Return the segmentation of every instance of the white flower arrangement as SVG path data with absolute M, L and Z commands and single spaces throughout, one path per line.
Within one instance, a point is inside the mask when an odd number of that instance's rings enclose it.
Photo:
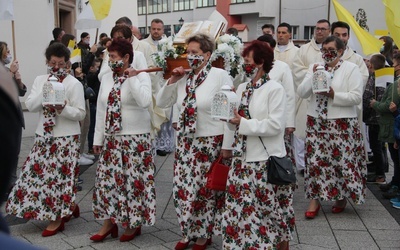
M 173 43 L 173 36 L 169 36 L 171 37 L 164 38 L 160 40 L 157 47 L 158 51 L 158 52 L 152 54 L 151 56 L 156 66 L 159 67 L 163 68 L 165 70 L 167 66 L 166 62 L 166 58 L 170 57 L 171 58 L 175 58 L 175 59 L 184 52 L 184 51 L 183 47 L 179 46 L 175 47 Z
M 224 60 L 224 68 L 233 78 L 242 71 L 243 59 L 241 55 L 243 48 L 243 44 L 239 38 L 228 34 L 226 34 L 221 36 L 216 40 L 217 48 L 211 56 L 210 60 L 215 61 L 218 57 L 222 57 Z

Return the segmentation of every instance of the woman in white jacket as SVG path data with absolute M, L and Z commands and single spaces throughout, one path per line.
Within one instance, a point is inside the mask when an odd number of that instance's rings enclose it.
M 83 88 L 80 82 L 72 76 L 68 74 L 65 68 L 70 56 L 69 50 L 62 43 L 53 43 L 46 50 L 45 54 L 50 74 L 38 76 L 33 83 L 32 90 L 25 103 L 30 112 L 39 112 L 39 123 L 37 127 L 35 141 L 29 155 L 22 168 L 21 174 L 10 194 L 6 209 L 7 213 L 21 218 L 51 221 L 42 234 L 43 237 L 55 235 L 59 231 L 64 231 L 64 222 L 68 221 L 71 215 L 79 217 L 79 206 L 75 203 L 76 195 L 76 183 L 79 170 L 78 164 L 80 143 L 79 138 L 80 130 L 79 121 L 85 117 L 85 108 Z M 42 105 L 43 95 L 43 86 L 48 80 L 50 76 L 56 77 L 63 85 L 65 89 L 65 105 Z
M 103 75 L 98 97 L 93 151 L 100 154 L 96 175 L 96 179 L 92 205 L 94 217 L 99 220 L 104 220 L 102 228 L 89 239 L 93 241 L 101 241 L 110 234 L 114 238 L 118 236 L 118 222 L 126 230 L 120 238 L 120 242 L 129 241 L 141 234 L 141 225 L 151 226 L 155 224 L 155 206 L 156 202 L 154 180 L 154 163 L 151 151 L 151 140 L 150 135 L 151 129 L 148 108 L 152 101 L 151 81 L 149 75 L 143 72 L 131 77 L 126 76 L 127 70 L 132 62 L 134 54 L 131 43 L 125 39 L 113 39 L 108 49 L 109 57 L 108 63 L 112 71 Z
M 220 227 L 221 216 L 224 203 L 224 193 L 213 191 L 205 187 L 207 180 L 206 176 L 212 163 L 221 153 L 223 157 L 230 157 L 232 142 L 232 133 L 224 122 L 212 119 L 211 114 L 211 105 L 213 97 L 220 90 L 223 85 L 233 86 L 232 80 L 226 71 L 211 66 L 210 57 L 214 49 L 215 43 L 208 35 L 198 34 L 187 39 L 187 59 L 192 69 L 187 75 L 182 67 L 174 69 L 171 77 L 157 95 L 157 105 L 163 108 L 172 107 L 176 102 L 179 113 L 177 145 L 176 147 L 173 186 L 173 192 L 176 210 L 183 237 L 181 241 L 176 244 L 175 249 L 186 249 L 191 239 L 198 238 L 193 249 L 205 249 L 211 242 L 211 235 L 216 234 L 221 234 Z
M 292 239 L 292 232 L 294 228 L 294 211 L 292 205 L 294 185 L 286 185 L 278 186 L 267 182 L 267 161 L 270 156 L 276 156 L 281 157 L 286 156 L 284 141 L 286 118 L 286 97 L 285 90 L 281 84 L 269 78 L 269 73 L 273 65 L 274 53 L 272 49 L 267 43 L 255 40 L 242 52 L 247 68 L 252 68 L 251 81 L 239 85 L 237 94 L 241 99 L 239 107 L 234 118 L 229 121 L 236 126 L 233 158 L 228 177 L 226 197 L 226 210 L 224 214 L 223 229 L 223 249 L 288 249 L 288 241 Z
M 319 200 L 336 201 L 332 208 L 332 213 L 339 213 L 343 211 L 346 205 L 346 198 L 350 198 L 357 204 L 362 204 L 365 200 L 366 166 L 362 136 L 357 118 L 357 105 L 362 101 L 363 87 L 363 81 L 358 66 L 352 63 L 341 60 L 346 46 L 338 37 L 330 36 L 323 42 L 321 51 L 325 69 L 331 74 L 332 82 L 329 92 L 314 94 L 312 88 L 312 78 L 318 64 L 312 64 L 302 83 L 298 87 L 297 92 L 300 97 L 304 99 L 310 98 L 307 114 L 306 137 L 306 155 L 305 184 L 306 198 L 311 199 L 308 209 L 305 214 L 306 218 L 312 219 L 317 215 L 320 208 Z

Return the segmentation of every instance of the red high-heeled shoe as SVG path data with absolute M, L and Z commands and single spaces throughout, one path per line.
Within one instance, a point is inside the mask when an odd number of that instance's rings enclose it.
M 187 248 L 188 248 L 189 245 L 191 241 L 195 241 L 194 242 L 198 239 L 196 238 L 192 238 L 194 239 L 191 239 L 188 241 L 184 243 L 183 244 L 180 240 L 177 244 L 176 243 L 175 250 L 183 250 Z
M 347 200 L 345 198 L 344 206 L 342 207 L 338 207 L 334 205 L 332 207 L 332 213 L 339 213 L 343 212 L 347 204 Z
M 212 239 L 210 238 L 208 239 L 207 239 L 206 243 L 202 245 L 200 245 L 196 243 L 193 245 L 192 250 L 205 250 L 209 244 L 210 245 L 212 243 Z
M 111 235 L 111 237 L 116 238 L 118 237 L 118 226 L 115 224 L 113 224 L 112 228 L 107 232 L 103 235 L 96 234 L 91 237 L 90 236 L 90 240 L 94 241 L 95 242 L 100 242 L 104 240 L 110 233 Z
M 54 230 L 49 230 L 45 229 L 42 233 L 42 236 L 45 237 L 52 236 L 56 234 L 57 234 L 58 231 L 63 231 L 65 227 L 64 226 L 64 222 L 62 219 L 61 222 L 59 226 Z
M 306 211 L 305 213 L 305 217 L 308 219 L 313 219 L 317 216 L 319 211 L 321 207 L 321 206 L 319 203 L 318 206 L 316 209 L 317 210 L 311 211 Z
M 63 217 L 64 222 L 69 222 L 73 215 L 76 218 L 80 217 L 80 210 L 78 205 L 76 204 L 72 214 L 64 217 L 64 219 Z
M 127 235 L 123 234 L 120 238 L 120 242 L 124 242 L 132 240 L 136 237 L 134 236 L 138 236 L 141 235 L 141 227 L 137 227 L 134 233 L 130 235 Z

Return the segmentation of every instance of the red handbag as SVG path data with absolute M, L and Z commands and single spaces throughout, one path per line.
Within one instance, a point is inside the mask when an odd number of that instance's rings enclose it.
M 223 191 L 227 190 L 226 189 L 226 184 L 228 176 L 229 168 L 229 166 L 227 166 L 221 163 L 222 158 L 221 154 L 217 159 L 217 160 L 213 162 L 208 173 L 207 174 L 207 180 L 206 187 L 212 190 Z

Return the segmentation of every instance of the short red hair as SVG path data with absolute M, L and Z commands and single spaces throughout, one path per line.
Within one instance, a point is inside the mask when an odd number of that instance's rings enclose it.
M 253 59 L 256 64 L 263 64 L 263 70 L 267 73 L 269 73 L 273 66 L 274 56 L 274 52 L 272 48 L 265 42 L 254 40 L 243 50 L 242 55 L 244 57 L 249 55 L 250 51 L 253 51 Z

